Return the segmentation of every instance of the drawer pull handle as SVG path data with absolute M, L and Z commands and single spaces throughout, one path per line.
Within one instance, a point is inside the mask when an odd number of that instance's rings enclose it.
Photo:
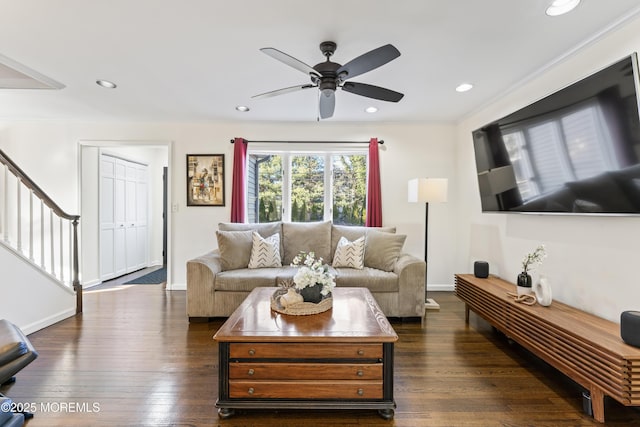
M 364 373 L 362 370 L 358 370 L 357 372 L 357 376 L 360 377 L 361 377 L 365 374 Z
M 363 349 L 359 349 L 357 352 L 357 354 L 361 356 L 365 354 L 363 353 L 365 353 Z
M 364 395 L 364 391 L 361 387 L 360 389 L 358 389 L 357 393 L 359 396 L 363 396 Z
M 248 374 L 249 376 L 253 376 L 254 374 L 254 369 L 249 369 Z
M 248 390 L 248 394 L 251 395 L 255 394 L 254 393 L 254 388 L 249 388 Z
M 254 349 L 250 349 L 248 352 L 248 353 L 250 356 L 254 356 L 255 355 L 255 351 Z

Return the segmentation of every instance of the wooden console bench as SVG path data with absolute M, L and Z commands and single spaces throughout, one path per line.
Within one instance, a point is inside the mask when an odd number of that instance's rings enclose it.
M 604 397 L 608 396 L 627 406 L 640 406 L 640 348 L 629 346 L 622 341 L 618 324 L 587 313 L 558 302 L 553 302 L 551 306 L 545 307 L 538 305 L 530 306 L 515 302 L 507 293 L 516 291 L 516 285 L 492 276 L 483 280 L 470 274 L 456 274 L 455 279 L 455 293 L 465 304 L 465 321 L 469 322 L 469 310 L 472 310 L 492 325 L 585 388 L 590 392 L 594 419 L 604 423 Z

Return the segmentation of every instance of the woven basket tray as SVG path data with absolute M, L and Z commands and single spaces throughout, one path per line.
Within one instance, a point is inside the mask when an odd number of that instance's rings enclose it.
M 282 314 L 293 315 L 311 315 L 324 312 L 332 308 L 333 299 L 330 297 L 324 299 L 318 303 L 302 302 L 284 307 L 278 302 L 278 296 L 281 295 L 277 290 L 271 297 L 271 309 Z

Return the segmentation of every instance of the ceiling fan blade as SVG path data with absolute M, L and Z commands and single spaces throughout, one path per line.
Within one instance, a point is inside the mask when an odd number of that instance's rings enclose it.
M 304 73 L 308 75 L 314 75 L 320 77 L 320 74 L 310 66 L 295 58 L 277 49 L 268 47 L 270 48 L 261 48 L 260 50 L 264 53 L 279 61 Z
M 343 83 L 342 89 L 348 92 L 367 97 L 384 101 L 397 102 L 403 98 L 404 94 L 388 89 L 372 85 L 362 83 L 350 82 Z
M 301 90 L 311 88 L 316 86 L 309 84 L 305 84 L 303 85 L 298 85 L 267 92 L 252 96 L 252 98 L 264 98 L 276 96 Z
M 339 68 L 336 72 L 339 77 L 342 74 L 346 73 L 342 79 L 343 80 L 349 79 L 379 67 L 387 63 L 400 56 L 400 52 L 391 44 L 387 44 L 376 49 L 370 51 L 352 60 Z
M 335 109 L 335 92 L 331 91 L 328 96 L 320 91 L 319 110 L 321 116 L 319 117 L 323 119 L 332 117 Z

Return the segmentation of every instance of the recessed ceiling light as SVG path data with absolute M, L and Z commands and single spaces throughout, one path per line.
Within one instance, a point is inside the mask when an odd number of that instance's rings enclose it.
M 242 112 L 246 112 L 250 111 L 250 108 L 246 106 L 240 105 L 235 107 L 236 110 Z
M 557 16 L 562 15 L 569 12 L 579 5 L 580 0 L 554 0 L 547 9 L 545 13 L 549 16 Z
M 117 86 L 116 84 L 110 81 L 101 79 L 96 81 L 96 83 L 100 86 L 105 88 L 112 89 L 116 88 Z
M 473 87 L 473 85 L 469 83 L 464 83 L 457 86 L 455 90 L 458 92 L 465 92 L 471 90 Z
M 378 111 L 378 108 L 373 106 L 372 106 L 365 108 L 365 112 L 370 113 L 374 113 Z

